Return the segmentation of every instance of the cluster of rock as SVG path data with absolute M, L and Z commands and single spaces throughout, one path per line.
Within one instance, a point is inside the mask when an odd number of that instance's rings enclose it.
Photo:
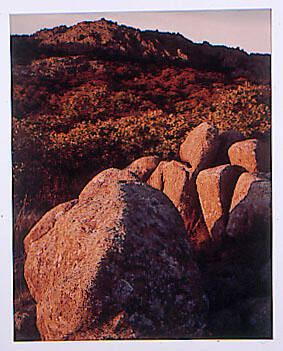
M 220 337 L 239 337 L 244 336 L 271 337 L 271 261 L 270 252 L 271 184 L 267 145 L 256 139 L 245 139 L 241 133 L 232 131 L 218 135 L 217 129 L 207 123 L 203 123 L 188 134 L 180 149 L 180 161 L 163 161 L 157 156 L 144 157 L 135 161 L 124 170 L 108 169 L 93 178 L 80 194 L 78 199 L 59 205 L 47 213 L 36 225 L 24 240 L 27 256 L 25 264 L 25 277 L 31 293 L 37 304 L 37 327 L 43 340 L 127 339 L 132 338 L 189 338 L 211 336 Z
M 207 123 L 203 123 L 189 133 L 180 148 L 180 162 L 174 160 L 169 162 L 161 161 L 148 180 L 148 184 L 164 192 L 171 200 L 182 215 L 185 224 L 198 220 L 204 220 L 210 238 L 214 241 L 219 241 L 225 236 L 232 236 L 247 235 L 256 225 L 260 228 L 262 224 L 270 223 L 271 207 L 271 187 L 268 145 L 256 139 L 249 139 L 245 140 L 242 133 L 231 131 L 218 135 L 218 130 Z M 195 218 L 197 213 L 200 218 Z M 186 228 L 191 230 L 192 226 Z

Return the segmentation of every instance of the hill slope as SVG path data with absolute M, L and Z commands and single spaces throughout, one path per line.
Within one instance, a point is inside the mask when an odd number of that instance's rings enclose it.
M 121 26 L 114 22 L 103 19 L 93 22 L 82 22 L 70 27 L 64 26 L 41 30 L 26 38 L 16 36 L 12 37 L 12 49 L 18 51 L 14 54 L 25 60 L 30 56 L 34 58 L 37 54 L 53 55 L 73 55 L 90 54 L 98 57 L 121 58 L 140 60 L 151 60 L 167 62 L 178 62 L 202 70 L 222 72 L 229 74 L 233 77 L 243 76 L 254 79 L 269 79 L 270 71 L 270 55 L 253 54 L 249 55 L 242 50 L 230 48 L 223 46 L 213 46 L 206 42 L 202 44 L 197 44 L 185 38 L 179 33 L 166 33 L 155 31 L 143 31 L 122 25 Z

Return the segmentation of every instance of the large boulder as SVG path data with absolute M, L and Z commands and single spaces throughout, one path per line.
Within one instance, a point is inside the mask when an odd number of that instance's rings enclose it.
M 243 237 L 247 238 L 248 235 L 254 234 L 259 237 L 259 235 L 268 236 L 270 232 L 271 218 L 271 183 L 268 179 L 260 178 L 246 172 L 240 176 L 236 185 L 231 204 L 228 223 L 226 229 L 227 235 L 234 238 L 239 238 Z
M 241 141 L 235 143 L 229 148 L 228 153 L 231 164 L 240 166 L 246 169 L 249 173 L 258 172 L 267 172 L 270 170 L 270 166 L 269 161 L 270 157 L 267 144 L 257 139 L 249 139 Z
M 199 198 L 204 218 L 208 229 L 212 239 L 216 241 L 222 238 L 224 233 L 233 192 L 234 188 L 239 176 L 243 170 L 241 167 L 226 165 L 220 166 L 204 170 L 199 173 L 196 181 Z
M 126 167 L 126 171 L 127 170 L 134 173 L 139 177 L 141 181 L 146 182 L 154 170 L 158 165 L 161 160 L 159 156 L 146 156 L 138 159 L 134 161 L 128 166 Z
M 190 164 L 194 171 L 199 171 L 203 169 L 211 167 L 216 157 L 219 146 L 219 141 L 218 130 L 214 127 L 205 122 L 204 122 L 192 130 L 187 136 L 184 142 L 181 144 L 179 152 L 180 158 L 181 160 Z
M 252 183 L 261 181 L 262 179 L 253 174 L 251 174 L 247 172 L 243 172 L 239 178 L 236 185 L 233 195 L 231 203 L 230 210 L 231 211 L 246 197 L 250 188 Z
M 193 260 L 190 246 L 184 224 L 178 212 L 168 198 L 159 191 L 128 176 L 121 171 L 111 169 L 103 172 L 92 180 L 81 193 L 78 201 L 59 206 L 44 216 L 25 239 L 25 248 L 27 255 L 25 266 L 25 277 L 31 293 L 37 304 L 37 326 L 43 340 L 127 339 L 132 338 L 187 338 L 203 335 L 204 321 L 207 305 L 206 298 L 200 287 L 198 270 Z
M 196 207 L 196 201 L 197 197 L 196 190 L 193 185 L 194 183 L 194 173 L 192 168 L 188 168 L 185 164 L 174 160 L 169 162 L 162 161 L 159 165 L 148 180 L 148 184 L 158 189 L 163 191 L 170 199 L 181 214 L 184 220 L 184 215 L 188 212 L 189 208 L 192 210 Z
M 192 169 L 189 168 L 185 165 L 177 161 L 173 160 L 164 165 L 162 174 L 163 188 L 163 192 L 168 196 L 175 206 L 179 211 L 184 211 L 184 207 L 187 205 L 190 200 L 188 197 L 189 196 L 188 191 L 189 185 L 193 175 Z

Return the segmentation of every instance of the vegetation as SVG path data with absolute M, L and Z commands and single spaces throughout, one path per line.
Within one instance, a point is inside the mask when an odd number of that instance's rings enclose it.
M 122 63 L 90 59 L 86 57 L 69 57 L 65 59 L 54 58 L 37 60 L 27 67 L 21 68 L 25 74 L 19 74 L 21 67 L 15 67 L 13 90 L 13 164 L 15 206 L 16 218 L 25 198 L 25 205 L 44 211 L 60 202 L 73 198 L 92 176 L 106 167 L 123 167 L 134 159 L 142 155 L 157 154 L 164 158 L 176 158 L 179 146 L 188 131 L 203 121 L 207 121 L 218 127 L 221 132 L 231 129 L 237 129 L 247 136 L 267 132 L 270 127 L 270 84 L 259 84 L 239 79 L 228 84 L 224 84 L 225 78 L 223 74 L 211 72 L 199 72 L 191 68 L 184 68 L 164 65 L 133 63 L 126 65 Z M 78 61 L 83 68 L 78 72 Z

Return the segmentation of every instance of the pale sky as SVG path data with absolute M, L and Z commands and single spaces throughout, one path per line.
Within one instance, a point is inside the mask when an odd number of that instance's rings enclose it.
M 207 41 L 214 45 L 225 45 L 231 47 L 239 47 L 249 53 L 271 53 L 271 10 L 218 10 L 216 11 L 180 11 L 146 12 L 110 12 L 71 14 L 27 14 L 11 15 L 10 20 L 11 34 L 31 34 L 43 28 L 52 28 L 59 25 L 65 25 L 69 26 L 85 20 L 90 21 L 97 20 L 103 17 L 106 19 L 137 28 L 142 30 L 147 29 L 169 32 L 179 32 L 187 38 L 195 42 L 200 42 Z

